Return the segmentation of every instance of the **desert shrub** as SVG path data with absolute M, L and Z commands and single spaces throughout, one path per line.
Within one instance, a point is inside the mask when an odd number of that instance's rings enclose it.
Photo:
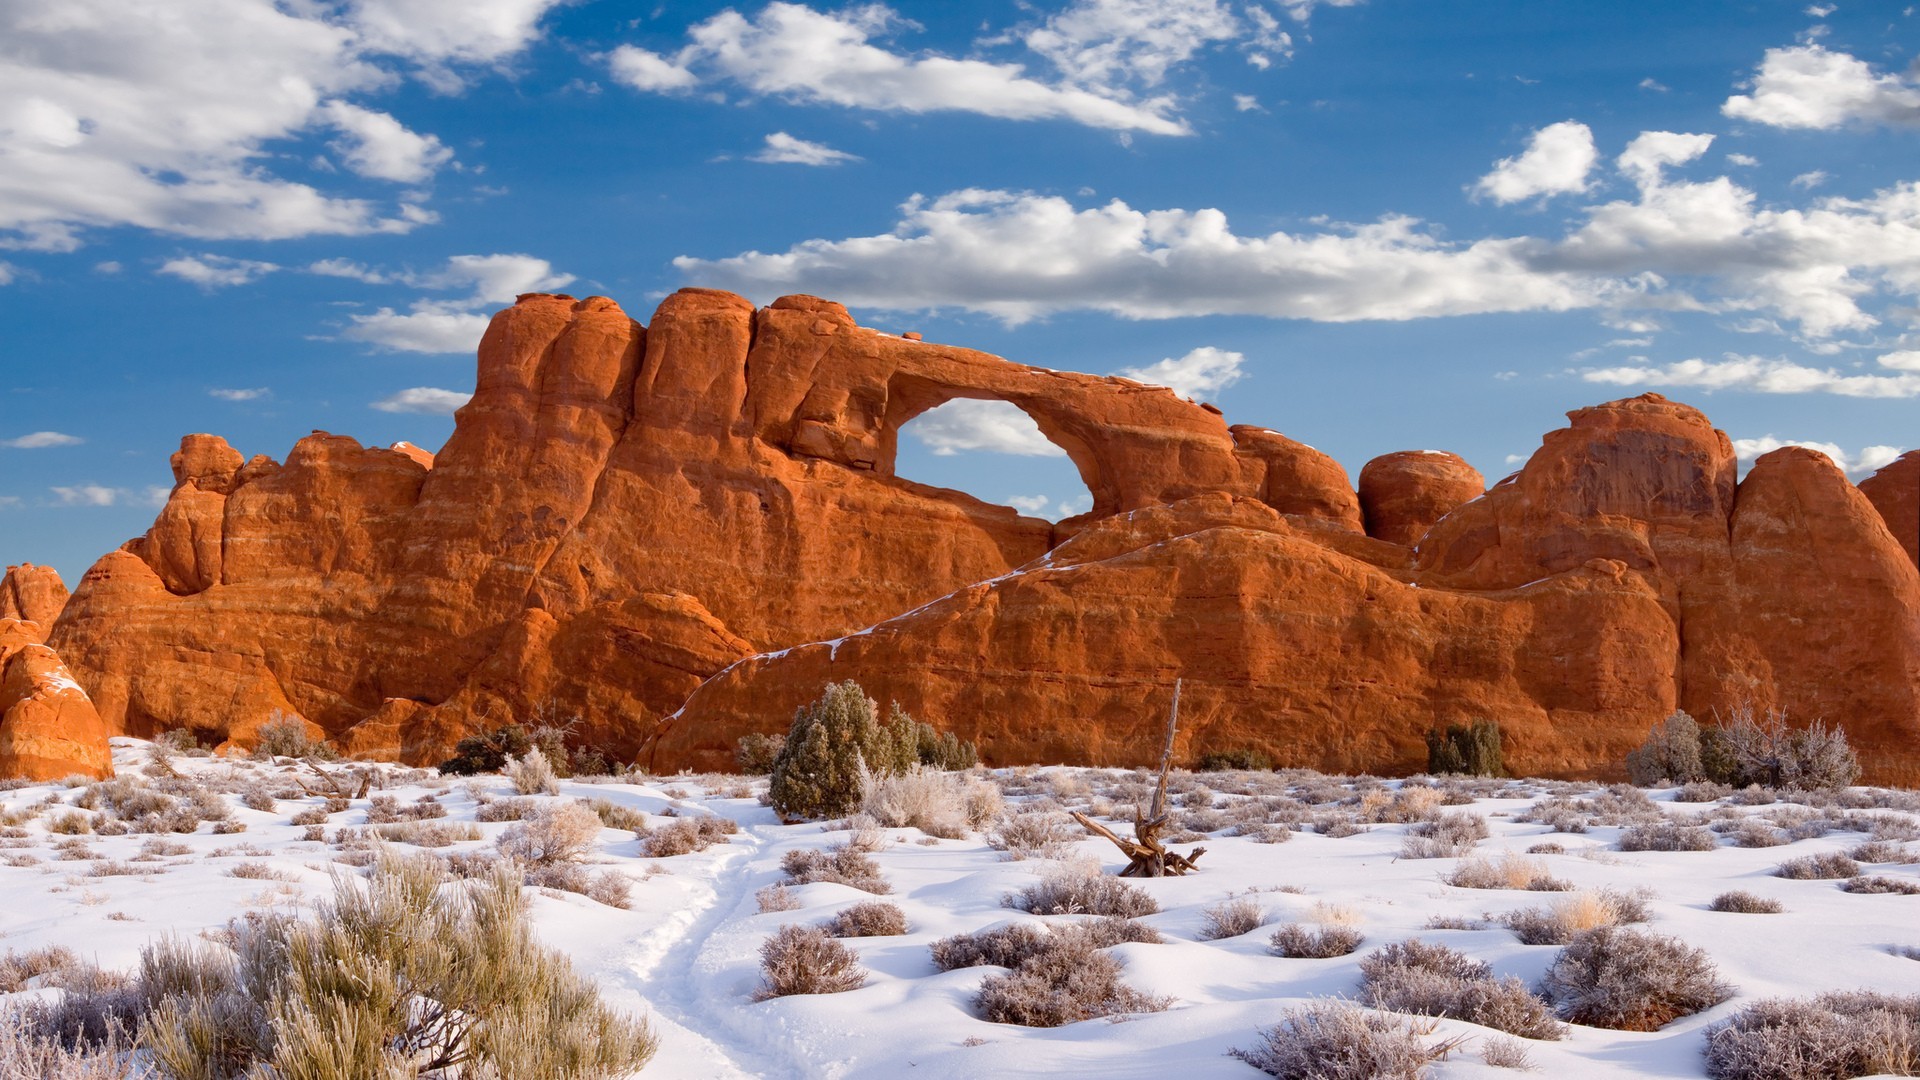
M 45 826 L 48 832 L 57 835 L 81 835 L 93 833 L 94 829 L 91 815 L 75 811 L 68 811 L 48 817 Z
M 860 810 L 884 827 L 914 827 L 929 835 L 949 839 L 965 838 L 970 828 L 985 824 L 973 815 L 985 813 L 987 808 L 999 811 L 999 789 L 981 780 L 916 764 L 906 771 L 892 775 L 867 775 L 861 786 Z
M 226 947 L 197 942 L 160 942 L 143 954 L 140 990 L 150 1014 L 143 1036 L 155 1062 L 167 1076 L 213 1080 L 263 1075 L 289 1078 L 398 1077 L 457 1067 L 466 1075 L 613 1078 L 637 1069 L 652 1055 L 656 1041 L 646 1027 L 604 1007 L 593 983 L 579 976 L 564 957 L 535 942 L 519 882 L 509 871 L 460 885 L 435 859 L 382 854 L 365 886 L 340 878 L 333 900 L 308 921 L 272 916 L 232 924 Z
M 904 912 L 895 904 L 873 901 L 854 903 L 837 913 L 825 927 L 831 935 L 837 938 L 893 936 L 907 933 L 907 924 Z
M 1491 1035 L 1481 1041 L 1482 1060 L 1489 1066 L 1530 1072 L 1535 1066 L 1526 1045 L 1515 1039 Z
M 447 814 L 446 808 L 429 796 L 410 804 L 402 804 L 390 795 L 373 795 L 369 802 L 366 819 L 369 824 L 384 824 L 405 821 L 414 821 L 444 818 Z M 320 823 L 314 822 L 295 821 L 294 824 Z M 326 820 L 323 814 L 319 821 Z
M 1426 1066 L 1450 1052 L 1461 1041 L 1457 1039 L 1430 1044 L 1426 1040 L 1432 1029 L 1406 1017 L 1365 1010 L 1347 1002 L 1327 1001 L 1287 1010 L 1275 1026 L 1259 1031 L 1260 1041 L 1250 1048 L 1235 1048 L 1229 1053 L 1260 1071 L 1285 1080 L 1417 1080 L 1426 1074 Z
M 604 825 L 609 828 L 629 830 L 638 833 L 646 830 L 646 815 L 637 809 L 605 799 L 596 798 L 587 801 L 586 805 L 599 817 Z
M 758 912 L 765 913 L 794 910 L 801 906 L 799 901 L 783 883 L 763 887 L 755 892 L 755 896 Z
M 1683 784 L 1674 791 L 1674 802 L 1693 803 L 1715 802 L 1730 797 L 1733 793 L 1733 789 L 1730 785 L 1703 780 Z
M 373 832 L 383 840 L 429 848 L 445 847 L 454 843 L 481 839 L 483 834 L 474 824 L 467 822 L 451 822 L 439 820 L 408 820 L 373 826 Z
M 1625 763 L 1630 782 L 1640 787 L 1649 787 L 1665 781 L 1688 783 L 1705 777 L 1701 759 L 1700 728 L 1696 721 L 1684 711 L 1677 711 L 1652 727 L 1647 738 L 1640 747 L 1628 753 Z
M 249 809 L 264 812 L 273 812 L 277 806 L 274 796 L 266 790 L 258 786 L 248 786 L 241 794 L 241 804 Z
M 1679 940 L 1632 929 L 1603 927 L 1579 933 L 1560 953 L 1542 980 L 1542 989 L 1566 1020 L 1585 1025 L 1635 1031 L 1653 1031 L 1673 1020 L 1711 1007 L 1730 997 L 1733 989 L 1719 979 L 1717 970 L 1708 954 Z
M 256 734 L 255 745 L 251 755 L 256 760 L 271 760 L 276 757 L 313 758 L 324 760 L 335 760 L 340 755 L 323 740 L 313 740 L 308 734 L 304 720 L 275 711 L 274 718 L 259 728 Z
M 1547 841 L 1534 844 L 1525 849 L 1528 855 L 1562 855 L 1566 853 L 1566 848 L 1558 842 Z
M 653 857 L 670 857 L 704 850 L 715 843 L 728 843 L 726 837 L 737 833 L 738 825 L 733 820 L 716 816 L 674 817 L 665 824 L 640 834 L 644 854 Z
M 59 980 L 48 978 L 80 969 L 84 964 L 75 953 L 65 947 L 51 946 L 20 953 L 10 950 L 0 958 L 0 993 L 16 993 L 29 988 L 35 980 L 54 982 Z
M 1581 933 L 1598 928 L 1615 927 L 1626 923 L 1645 921 L 1647 914 L 1644 903 L 1633 895 L 1615 890 L 1573 892 L 1543 907 L 1519 909 L 1501 917 L 1501 922 L 1514 932 L 1522 943 L 1530 945 L 1566 945 Z
M 1920 883 L 1886 876 L 1854 876 L 1843 881 L 1840 887 L 1846 892 L 1858 894 L 1883 894 L 1920 895 Z
M 518 794 L 525 796 L 540 795 L 555 795 L 559 793 L 558 778 L 548 757 L 538 746 L 531 748 L 522 756 L 510 760 L 505 767 L 505 772 Z
M 1709 910 L 1720 912 L 1757 914 L 1764 913 L 1782 913 L 1785 909 L 1779 900 L 1765 898 L 1740 890 L 1724 892 L 1716 897 L 1708 904 Z
M 1364 940 L 1364 936 L 1353 927 L 1339 924 L 1327 924 L 1312 926 L 1300 923 L 1290 923 L 1279 927 L 1270 939 L 1269 945 L 1272 952 L 1282 957 L 1324 959 L 1347 955 L 1355 951 Z
M 770 774 L 785 741 L 783 736 L 763 733 L 750 733 L 737 740 L 735 751 L 735 761 L 740 773 L 751 775 L 763 775 Z
M 1545 1002 L 1538 998 L 1517 978 L 1494 979 L 1489 967 L 1445 946 L 1426 943 L 1416 938 L 1384 947 L 1361 960 L 1364 999 L 1370 1004 L 1390 1011 L 1450 1017 L 1534 1039 L 1559 1039 L 1565 1034 Z
M 1787 841 L 1780 831 L 1763 822 L 1749 818 L 1742 820 L 1725 830 L 1725 834 L 1729 841 L 1738 847 L 1749 848 L 1780 846 Z
M 827 850 L 808 848 L 790 850 L 782 858 L 782 868 L 788 878 L 783 884 L 800 885 L 818 882 L 836 883 L 879 895 L 887 894 L 892 890 L 879 867 L 867 854 L 847 847 L 840 847 Z
M 1715 850 L 1718 845 L 1714 834 L 1706 828 L 1668 821 L 1631 825 L 1623 830 L 1618 841 L 1618 849 L 1622 851 L 1687 851 L 1694 852 Z
M 913 725 L 916 756 L 919 764 L 928 768 L 945 771 L 961 771 L 973 768 L 978 762 L 977 748 L 973 742 L 962 742 L 951 732 L 942 733 L 928 724 L 914 720 Z
M 1240 936 L 1251 932 L 1265 923 L 1267 914 L 1261 904 L 1250 895 L 1229 899 L 1205 909 L 1202 914 L 1203 924 L 1200 934 L 1201 940 L 1216 940 Z
M 946 971 L 982 965 L 1015 968 L 1026 958 L 1040 951 L 1051 938 L 1051 933 L 1047 927 L 1030 923 L 1013 923 L 972 934 L 962 934 L 936 940 L 929 945 L 933 961 L 939 970 Z
M 1458 857 L 1469 853 L 1479 841 L 1490 835 L 1485 818 L 1477 814 L 1462 812 L 1452 812 L 1412 824 L 1400 852 L 1400 858 L 1414 859 Z
M 134 1080 L 141 1075 L 128 1056 L 127 1040 L 117 1031 L 102 1045 L 72 1045 L 58 1034 L 58 1007 L 36 1002 L 0 1006 L 0 1080 Z
M 1861 863 L 1903 863 L 1916 861 L 1903 845 L 1885 840 L 1871 840 L 1858 845 L 1848 853 L 1849 857 Z
M 1780 864 L 1775 871 L 1776 876 L 1797 880 L 1811 880 L 1849 878 L 1861 873 L 1860 865 L 1843 854 L 1835 853 L 1824 853 L 1790 859 Z
M 1005 906 L 1042 915 L 1080 914 L 1111 915 L 1133 918 L 1156 913 L 1160 910 L 1158 903 L 1144 890 L 1121 879 L 1079 866 L 1067 865 L 1046 875 L 1041 881 L 1002 898 Z
M 591 851 L 603 826 L 598 816 L 582 804 L 570 802 L 541 807 L 535 814 L 509 827 L 495 842 L 500 852 L 522 866 L 540 866 L 566 862 L 576 862 Z
M 495 823 L 509 821 L 521 821 L 534 816 L 541 811 L 542 804 L 539 800 L 531 798 L 510 798 L 487 801 L 478 806 L 475 811 L 475 821 L 485 823 Z
M 1841 729 L 1817 721 L 1803 729 L 1791 728 L 1783 711 L 1774 708 L 1760 715 L 1749 704 L 1734 707 L 1726 721 L 1712 729 L 1711 740 L 1703 734 L 1702 752 L 1708 778 L 1742 788 L 1753 783 L 1772 789 L 1836 790 L 1853 784 L 1861 773 L 1857 758 Z
M 968 938 L 947 939 L 945 951 L 935 942 L 935 961 L 946 970 L 983 963 L 1012 968 L 1007 972 L 984 979 L 975 1001 L 986 1020 L 1035 1027 L 1053 1027 L 1101 1016 L 1164 1010 L 1171 1002 L 1133 990 L 1120 981 L 1121 961 L 1104 949 L 1127 940 L 1158 940 L 1158 935 L 1143 927 L 1141 936 L 1129 932 L 1135 925 L 1124 919 L 1110 919 L 1047 930 L 1036 927 L 1009 927 Z
M 1502 756 L 1501 733 L 1497 724 L 1489 720 L 1477 720 L 1467 725 L 1450 725 L 1445 729 L 1433 729 L 1426 736 L 1429 757 L 1427 772 L 1435 775 L 1451 773 L 1496 777 L 1505 775 Z
M 1205 753 L 1199 757 L 1193 767 L 1197 771 L 1203 772 L 1241 770 L 1248 771 L 1270 771 L 1274 768 L 1272 759 L 1261 750 L 1243 749 L 1218 750 Z
M 437 766 L 442 775 L 472 775 L 485 772 L 497 772 L 504 768 L 509 760 L 524 756 L 533 746 L 529 732 L 519 724 L 510 724 L 486 733 L 466 737 L 456 743 L 454 756 Z
M 1463 859 L 1445 879 L 1446 883 L 1455 887 L 1477 889 L 1525 889 L 1535 891 L 1568 891 L 1572 886 L 1552 877 L 1545 864 L 1536 859 L 1510 851 L 1503 851 L 1497 860 L 1475 856 Z
M 847 814 L 859 805 L 864 774 L 889 775 L 904 772 L 918 760 L 917 741 L 912 719 L 895 705 L 884 723 L 877 717 L 875 704 L 854 681 L 829 684 L 820 699 L 797 710 L 771 772 L 769 803 L 783 818 L 823 818 Z
M 1920 1076 L 1920 996 L 1900 996 L 1868 991 L 1828 992 L 1811 1000 L 1768 999 L 1754 1002 L 1707 1033 L 1707 1073 L 1716 1080 L 1838 1080 L 1875 1075 Z
M 847 992 L 864 985 L 868 974 L 860 965 L 856 954 L 821 928 L 813 926 L 789 925 L 782 927 L 760 947 L 764 983 L 754 995 L 755 1001 L 784 996 Z
M 1020 809 L 1002 816 L 998 824 L 986 837 L 989 847 L 1005 852 L 1008 860 L 1036 858 L 1052 859 L 1061 857 L 1082 836 L 1070 817 L 1059 812 Z

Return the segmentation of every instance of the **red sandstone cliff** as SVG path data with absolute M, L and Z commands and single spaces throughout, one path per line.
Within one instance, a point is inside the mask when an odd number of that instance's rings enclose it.
M 1260 747 L 1286 763 L 1370 770 L 1417 768 L 1429 725 L 1486 716 L 1508 727 L 1514 767 L 1540 773 L 1604 773 L 1677 703 L 1705 716 L 1740 699 L 1846 724 L 1879 779 L 1919 779 L 1920 586 L 1892 480 L 1872 498 L 1799 450 L 1770 454 L 1737 486 L 1730 444 L 1696 410 L 1650 395 L 1574 412 L 1517 476 L 1481 495 L 1478 475 L 1452 455 L 1394 454 L 1368 465 L 1357 493 L 1338 463 L 1300 443 L 1134 381 L 1057 372 L 860 328 L 837 303 L 789 296 L 760 311 L 733 294 L 683 289 L 641 326 L 608 300 L 532 295 L 496 316 L 481 346 L 476 392 L 437 456 L 315 432 L 278 464 L 199 434 L 182 441 L 172 496 L 147 534 L 104 558 L 82 580 L 49 638 L 111 729 L 141 735 L 181 725 L 243 742 L 277 711 L 306 718 L 354 750 L 432 761 L 463 733 L 539 713 L 582 716 L 582 736 L 660 767 L 724 765 L 739 733 L 775 729 L 826 680 L 851 677 L 971 739 L 994 760 L 1131 760 L 1173 677 L 1188 680 L 1190 750 Z M 1057 525 L 892 475 L 900 426 L 951 398 L 1003 399 L 1025 410 L 1077 466 L 1095 500 L 1090 512 Z

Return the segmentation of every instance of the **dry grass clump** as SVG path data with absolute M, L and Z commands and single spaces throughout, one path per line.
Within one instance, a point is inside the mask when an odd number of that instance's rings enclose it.
M 1030 859 L 1055 859 L 1063 857 L 1083 835 L 1068 815 L 1055 811 L 1036 811 L 1023 808 L 1002 816 L 995 828 L 987 834 L 987 843 L 992 848 L 1006 853 L 1005 857 L 1011 861 Z
M 636 1070 L 652 1055 L 656 1042 L 646 1027 L 602 1006 L 594 984 L 578 975 L 564 957 L 535 942 L 517 876 L 505 869 L 477 882 L 457 883 L 436 858 L 382 855 L 364 889 L 352 879 L 338 878 L 334 900 L 307 922 L 271 915 L 233 924 L 226 946 L 190 941 L 162 941 L 144 953 L 138 994 L 149 1011 L 142 1038 L 164 1076 L 216 1080 L 253 1074 L 300 1078 L 412 1076 L 457 1067 L 469 1075 L 605 1078 Z
M 373 833 L 384 840 L 429 848 L 445 847 L 457 842 L 480 840 L 484 833 L 475 825 L 468 822 L 451 822 L 436 820 L 407 820 L 374 826 Z
M 523 796 L 559 794 L 558 777 L 546 756 L 538 747 L 532 747 L 521 757 L 509 760 L 503 770 L 518 794 Z
M 1721 831 L 1733 845 L 1744 848 L 1753 848 L 1779 846 L 1787 842 L 1787 837 L 1780 831 L 1759 820 L 1749 818 L 1733 823 L 1721 823 L 1725 828 L 1716 827 L 1716 831 Z
M 503 855 L 523 865 L 535 866 L 578 861 L 592 850 L 603 827 L 597 814 L 579 803 L 561 803 L 540 807 L 532 816 L 522 819 L 502 833 L 495 843 Z
M 1871 840 L 1858 845 L 1848 852 L 1848 856 L 1858 862 L 1871 864 L 1888 863 L 1906 863 L 1918 861 L 1902 844 L 1883 840 Z
M 1778 900 L 1761 897 L 1745 891 L 1736 890 L 1723 893 L 1715 897 L 1708 905 L 1709 910 L 1720 912 L 1755 914 L 1783 913 L 1785 909 L 1783 904 Z
M 1458 1019 L 1533 1039 L 1560 1039 L 1565 1033 L 1544 1001 L 1534 995 L 1518 977 L 1495 979 L 1489 966 L 1445 946 L 1426 943 L 1416 938 L 1388 945 L 1361 960 L 1364 1001 L 1374 1006 L 1392 1011 Z
M 1840 888 L 1846 892 L 1860 894 L 1883 894 L 1920 895 L 1920 883 L 1886 876 L 1855 876 L 1842 882 Z
M 369 802 L 366 814 L 366 823 L 373 825 L 444 818 L 448 811 L 430 794 L 416 802 L 404 805 L 391 795 L 373 795 Z M 293 824 L 308 824 L 296 820 Z
M 1735 792 L 1731 785 L 1701 780 L 1695 780 L 1679 786 L 1674 792 L 1674 801 L 1686 803 L 1704 803 L 1715 802 L 1729 797 Z
M 1516 1039 L 1499 1036 L 1489 1036 L 1481 1041 L 1482 1060 L 1489 1066 L 1530 1072 L 1534 1067 L 1534 1063 L 1525 1044 Z
M 728 842 L 727 837 L 738 832 L 738 825 L 732 819 L 710 815 L 695 817 L 679 817 L 671 819 L 664 825 L 639 833 L 643 852 L 650 857 L 669 857 L 701 851 L 715 844 Z
M 323 807 L 313 806 L 299 811 L 290 818 L 290 824 L 298 826 L 322 826 L 328 822 L 329 814 Z
M 1355 815 L 1350 811 L 1329 811 L 1315 814 L 1312 819 L 1312 825 L 1318 834 L 1334 839 L 1344 838 L 1370 831 L 1359 823 Z
M 598 815 L 605 826 L 609 828 L 620 829 L 641 833 L 646 830 L 646 815 L 639 810 L 601 798 L 587 800 L 586 805 Z
M 776 884 L 763 887 L 755 892 L 755 897 L 759 913 L 766 913 L 795 910 L 801 906 L 800 902 L 784 884 Z
M 1461 888 L 1484 889 L 1522 889 L 1534 891 L 1569 891 L 1572 887 L 1569 883 L 1553 878 L 1543 862 L 1512 851 L 1503 851 L 1495 861 L 1476 856 L 1464 860 L 1444 879 L 1447 884 Z
M 1266 922 L 1266 913 L 1262 905 L 1250 895 L 1227 899 L 1202 911 L 1203 924 L 1200 934 L 1201 940 L 1217 940 L 1241 936 L 1258 928 Z
M 38 980 L 47 981 L 47 976 L 57 976 L 77 970 L 83 966 L 78 956 L 69 949 L 58 946 L 50 946 L 21 953 L 10 950 L 0 957 L 0 993 L 16 993 L 29 988 Z
M 1617 846 L 1620 851 L 1711 851 L 1718 847 L 1714 834 L 1706 828 L 1669 821 L 1652 823 L 1631 825 L 1622 831 Z
M 1813 880 L 1848 878 L 1861 874 L 1860 864 L 1840 853 L 1825 853 L 1790 859 L 1780 864 L 1775 871 L 1776 876 L 1797 880 Z
M 1564 1018 L 1578 1024 L 1632 1031 L 1654 1031 L 1675 1019 L 1707 1009 L 1730 997 L 1733 989 L 1719 979 L 1717 969 L 1708 954 L 1677 939 L 1625 928 L 1604 927 L 1583 932 L 1563 949 L 1542 980 L 1542 990 Z
M 818 882 L 836 883 L 878 895 L 890 894 L 891 888 L 877 864 L 867 854 L 849 847 L 837 846 L 826 850 L 806 848 L 790 850 L 782 858 L 782 868 L 787 876 L 786 885 L 801 885 Z
M 1160 910 L 1158 903 L 1144 890 L 1117 877 L 1109 876 L 1082 864 L 1064 864 L 1046 874 L 1040 882 L 1002 898 L 1004 906 L 1042 915 L 1085 914 L 1133 918 L 1156 913 Z
M 1364 937 L 1355 926 L 1356 916 L 1348 909 L 1317 905 L 1309 914 L 1309 919 L 1315 926 L 1297 922 L 1280 926 L 1269 940 L 1270 950 L 1280 956 L 1294 958 L 1326 959 L 1351 954 L 1364 941 Z
M 826 926 L 827 931 L 836 938 L 896 936 L 907 933 L 908 927 L 904 912 L 896 905 L 884 902 L 867 901 L 853 904 L 837 913 Z
M 1462 1042 L 1458 1038 L 1430 1044 L 1426 1040 L 1433 1032 L 1432 1021 L 1424 1023 L 1407 1018 L 1366 1010 L 1347 1002 L 1327 1001 L 1285 1011 L 1278 1025 L 1259 1031 L 1260 1041 L 1250 1048 L 1234 1048 L 1231 1055 L 1261 1071 L 1284 1080 L 1420 1080 L 1430 1063 L 1443 1057 Z
M 1827 993 L 1811 1000 L 1770 999 L 1753 1002 L 1730 1019 L 1708 1031 L 1706 1052 L 1709 1075 L 1716 1080 L 1840 1080 L 1871 1075 L 1920 1076 L 1920 996 L 1900 996 L 1868 991 Z
M 784 996 L 835 993 L 857 989 L 865 983 L 868 974 L 860 965 L 856 954 L 822 928 L 814 926 L 787 925 L 782 927 L 760 947 L 764 984 L 754 993 L 754 1000 L 761 1001 Z
M 1442 794 L 1433 787 L 1404 785 L 1399 790 L 1391 792 L 1381 789 L 1365 791 L 1360 798 L 1358 813 L 1363 820 L 1374 823 L 1399 823 L 1423 821 L 1432 817 L 1437 813 L 1442 801 Z
M 971 830 L 981 828 L 999 814 L 1002 804 L 998 786 L 972 777 L 916 765 L 902 773 L 865 777 L 859 809 L 885 827 L 916 828 L 931 836 L 952 839 L 964 838 Z
M 1585 931 L 1645 921 L 1648 916 L 1644 902 L 1637 896 L 1617 890 L 1575 891 L 1545 906 L 1521 909 L 1506 914 L 1501 920 L 1525 945 L 1565 945 Z
M 250 880 L 297 881 L 297 876 L 277 869 L 263 862 L 240 862 L 228 868 L 225 875 L 236 878 Z
M 489 823 L 519 821 L 526 820 L 539 812 L 543 805 L 540 800 L 532 798 L 511 798 L 484 801 L 476 808 L 475 817 L 476 822 Z
M 129 1048 L 122 1033 L 112 1032 L 103 1044 L 70 1045 L 58 1032 L 57 1008 L 37 1002 L 0 1007 L 0 1080 L 136 1080 L 141 1074 L 128 1058 Z
M 1470 853 L 1479 840 L 1486 839 L 1490 834 L 1485 818 L 1480 815 L 1466 812 L 1450 812 L 1412 824 L 1400 851 L 1400 858 L 1414 859 L 1459 857 Z

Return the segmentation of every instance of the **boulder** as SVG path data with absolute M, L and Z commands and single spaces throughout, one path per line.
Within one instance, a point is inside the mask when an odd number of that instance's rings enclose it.
M 1371 459 L 1360 471 L 1358 497 L 1368 535 L 1397 544 L 1415 546 L 1434 524 L 1461 505 L 1480 497 L 1485 489 L 1484 477 L 1461 457 L 1443 451 L 1421 450 L 1392 453 Z
M 26 563 L 7 567 L 0 579 L 0 620 L 17 620 L 36 624 L 42 633 L 53 626 L 69 599 L 69 592 L 57 572 L 49 567 Z
M 102 779 L 113 775 L 107 730 L 90 699 L 53 650 L 26 640 L 31 636 L 15 621 L 0 619 L 0 776 L 38 780 L 56 780 L 73 774 Z

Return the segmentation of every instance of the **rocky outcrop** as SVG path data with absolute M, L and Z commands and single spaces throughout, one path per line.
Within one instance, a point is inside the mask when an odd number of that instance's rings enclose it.
M 303 718 L 355 752 L 432 762 L 463 734 L 514 720 L 578 720 L 576 736 L 657 768 L 724 767 L 744 731 L 775 730 L 828 679 L 853 678 L 981 744 L 991 761 L 1137 759 L 1174 678 L 1185 678 L 1186 750 L 1261 748 L 1288 764 L 1378 771 L 1419 767 L 1429 726 L 1484 717 L 1503 724 L 1516 767 L 1545 774 L 1610 774 L 1650 724 L 1680 704 L 1705 717 L 1739 702 L 1838 721 L 1859 735 L 1875 778 L 1920 778 L 1915 707 L 1919 571 L 1868 496 L 1794 451 L 1769 456 L 1738 486 L 1730 442 L 1697 411 L 1652 394 L 1573 412 L 1519 473 L 1481 495 L 1479 475 L 1453 455 L 1391 454 L 1368 465 L 1356 493 L 1340 465 L 1311 447 L 1138 382 L 1049 370 L 860 327 L 838 303 L 788 296 L 761 310 L 727 292 L 681 290 L 642 327 L 607 299 L 531 294 L 495 317 L 481 346 L 475 393 L 439 454 L 314 432 L 277 463 L 200 434 L 182 441 L 171 498 L 148 533 L 103 558 L 82 581 L 49 637 L 114 734 L 185 727 L 242 744 L 276 715 Z M 1072 459 L 1093 498 L 1087 513 L 1056 524 L 895 475 L 900 427 L 958 397 L 1014 404 Z
M 102 778 L 113 776 L 107 730 L 86 693 L 52 650 L 38 643 L 39 628 L 13 619 L 0 619 L 0 776 L 50 781 L 74 775 Z
M 1910 559 L 1920 565 L 1920 449 L 1906 453 L 1860 482 L 1859 489 L 1873 505 Z
M 0 576 L 0 620 L 16 620 L 35 624 L 43 632 L 53 626 L 69 598 L 68 590 L 56 571 L 51 568 L 28 563 L 7 567 L 4 576 Z

